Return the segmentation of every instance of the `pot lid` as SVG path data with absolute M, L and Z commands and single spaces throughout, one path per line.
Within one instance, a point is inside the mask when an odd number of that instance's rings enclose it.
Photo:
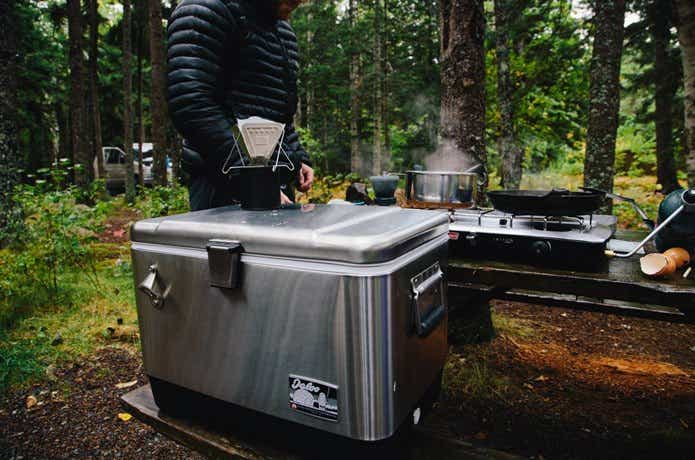
M 391 260 L 448 231 L 449 218 L 446 211 L 404 209 L 397 207 L 376 207 L 345 205 L 305 205 L 300 208 L 284 209 L 273 211 L 246 211 L 234 206 L 146 220 L 138 222 L 131 228 L 131 238 L 134 243 L 147 243 L 205 249 L 210 240 L 222 240 L 239 241 L 246 253 L 298 258 L 328 260 L 353 263 L 377 263 Z

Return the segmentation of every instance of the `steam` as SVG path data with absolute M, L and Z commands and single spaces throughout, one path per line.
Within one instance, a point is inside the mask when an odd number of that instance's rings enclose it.
M 475 163 L 468 154 L 464 152 L 456 146 L 454 141 L 450 139 L 443 139 L 437 150 L 426 157 L 424 161 L 427 170 L 432 171 L 463 171 L 475 165 Z

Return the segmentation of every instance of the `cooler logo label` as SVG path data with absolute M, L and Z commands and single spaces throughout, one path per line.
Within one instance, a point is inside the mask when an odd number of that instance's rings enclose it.
M 460 233 L 451 231 L 448 235 L 449 235 L 449 239 L 455 241 L 459 239 L 459 234 Z
M 334 385 L 314 379 L 310 379 L 305 377 L 289 374 L 289 404 L 291 409 L 316 417 L 334 422 L 338 420 L 338 387 Z

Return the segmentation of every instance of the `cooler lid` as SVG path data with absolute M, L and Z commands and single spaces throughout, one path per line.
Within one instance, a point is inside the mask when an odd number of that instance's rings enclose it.
M 298 209 L 283 209 L 275 211 L 246 211 L 234 206 L 146 220 L 135 223 L 131 230 L 131 238 L 133 242 L 197 248 L 206 248 L 210 240 L 240 241 L 245 253 L 298 258 L 327 260 L 357 263 L 376 263 L 391 260 L 420 245 L 448 231 L 448 212 L 382 207 L 343 205 L 305 205 Z

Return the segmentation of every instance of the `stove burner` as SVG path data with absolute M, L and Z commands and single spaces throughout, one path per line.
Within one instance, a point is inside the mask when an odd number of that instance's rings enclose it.
M 532 264 L 552 261 L 564 266 L 576 263 L 594 263 L 605 260 L 604 253 L 608 241 L 615 233 L 618 219 L 614 216 L 594 215 L 561 217 L 549 216 L 515 215 L 495 210 L 477 210 L 468 209 L 451 212 L 450 232 L 454 234 L 451 247 L 460 250 L 463 257 L 498 258 L 517 260 Z

